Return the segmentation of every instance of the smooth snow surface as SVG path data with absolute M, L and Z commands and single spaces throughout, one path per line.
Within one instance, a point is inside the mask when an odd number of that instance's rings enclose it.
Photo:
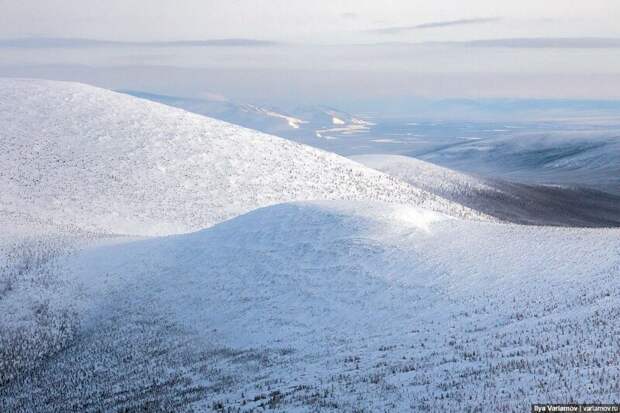
M 27 212 L 42 219 L 101 232 L 149 235 L 179 233 L 204 228 L 255 208 L 281 202 L 322 199 L 355 199 L 388 201 L 416 205 L 458 216 L 481 216 L 470 210 L 336 155 L 152 102 L 80 84 L 48 81 L 0 79 L 0 184 L 4 210 Z

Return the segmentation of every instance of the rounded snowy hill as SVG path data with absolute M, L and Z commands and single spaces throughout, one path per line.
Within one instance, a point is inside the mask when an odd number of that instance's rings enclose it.
M 0 79 L 0 181 L 3 209 L 23 213 L 61 225 L 70 224 L 89 231 L 145 235 L 180 233 L 207 227 L 255 208 L 282 202 L 322 199 L 376 200 L 414 205 L 461 217 L 473 217 L 481 214 L 339 156 L 230 124 L 144 100 L 77 83 L 19 79 Z
M 620 234 L 618 229 L 585 229 L 524 226 L 462 220 L 408 206 L 369 202 L 329 202 L 283 204 L 262 208 L 196 233 L 91 248 L 69 256 L 60 269 L 73 283 L 48 300 L 61 306 L 74 302 L 78 327 L 67 348 L 35 367 L 37 372 L 0 388 L 0 411 L 132 411 L 156 409 L 162 411 L 256 411 L 268 408 L 277 411 L 474 411 L 483 404 L 493 411 L 518 411 L 540 400 L 617 400 L 618 347 L 616 337 L 620 327 Z

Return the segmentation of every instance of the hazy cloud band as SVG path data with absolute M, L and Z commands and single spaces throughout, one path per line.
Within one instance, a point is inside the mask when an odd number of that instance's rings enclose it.
M 599 48 L 620 48 L 620 38 L 599 38 L 583 37 L 581 38 L 514 38 L 498 39 L 478 40 L 462 42 L 454 42 L 463 45 L 475 47 L 493 47 L 516 48 L 580 48 L 584 49 Z
M 280 43 L 271 41 L 255 39 L 224 39 L 202 40 L 170 41 L 135 42 L 129 41 L 113 41 L 75 38 L 18 38 L 0 40 L 0 47 L 9 48 L 74 48 L 115 47 L 267 47 L 279 45 Z
M 440 28 L 445 27 L 465 25 L 484 24 L 500 21 L 502 17 L 489 17 L 485 18 L 473 18 L 453 20 L 431 22 L 409 26 L 400 26 L 369 30 L 366 32 L 377 34 L 398 34 L 409 31 L 425 29 Z

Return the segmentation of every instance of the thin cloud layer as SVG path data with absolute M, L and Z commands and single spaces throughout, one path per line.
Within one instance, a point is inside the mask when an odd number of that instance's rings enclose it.
M 271 41 L 255 39 L 224 39 L 202 40 L 170 41 L 137 42 L 127 41 L 113 41 L 75 38 L 20 38 L 16 39 L 10 39 L 0 40 L 0 47 L 9 48 L 30 48 L 34 49 L 41 48 L 84 48 L 107 47 L 267 47 L 279 45 L 280 43 Z
M 503 19 L 500 17 L 489 17 L 485 18 L 473 18 L 431 22 L 409 26 L 400 26 L 369 30 L 365 32 L 386 35 L 399 34 L 405 32 L 417 30 L 437 28 L 466 25 L 484 24 L 497 22 Z
M 356 19 L 360 16 L 356 13 L 350 12 L 345 12 L 347 13 L 342 13 L 340 16 L 345 19 Z
M 455 43 L 473 47 L 492 47 L 515 48 L 556 48 L 593 49 L 616 48 L 620 48 L 620 38 L 605 38 L 580 37 L 576 38 L 514 38 L 496 39 L 478 40 L 463 42 L 453 42 Z

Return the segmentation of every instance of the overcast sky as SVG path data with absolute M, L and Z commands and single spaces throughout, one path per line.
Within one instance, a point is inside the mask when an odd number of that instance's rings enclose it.
M 318 102 L 324 103 L 413 97 L 484 97 L 580 99 L 620 99 L 620 0 L 310 0 L 0 0 L 0 76 L 38 77 L 81 81 L 107 87 L 196 96 L 219 94 L 242 100 Z M 109 43 L 86 42 L 82 39 L 93 39 Z
M 349 0 L 93 0 L 0 0 L 0 37 L 44 36 L 49 37 L 81 37 L 112 40 L 177 40 L 227 38 L 252 38 L 309 42 L 418 41 L 439 40 L 465 40 L 504 37 L 620 37 L 620 0 Z

